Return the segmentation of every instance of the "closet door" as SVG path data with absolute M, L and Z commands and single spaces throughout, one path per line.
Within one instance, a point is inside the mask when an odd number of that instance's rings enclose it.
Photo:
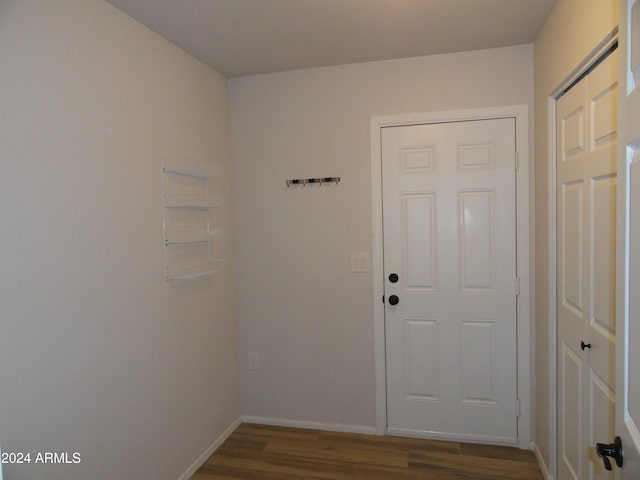
M 605 471 L 595 452 L 596 440 L 613 436 L 615 395 L 615 321 L 616 143 L 617 53 L 614 52 L 557 101 L 557 205 L 558 367 L 558 479 L 613 479 L 613 475 Z

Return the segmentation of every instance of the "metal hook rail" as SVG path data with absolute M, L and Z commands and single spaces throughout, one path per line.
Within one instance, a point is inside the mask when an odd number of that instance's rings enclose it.
M 341 179 L 340 177 L 321 177 L 319 178 L 295 179 L 286 180 L 287 187 L 299 185 L 305 186 L 309 184 L 319 184 L 321 185 L 327 183 L 335 183 L 336 185 L 340 183 Z

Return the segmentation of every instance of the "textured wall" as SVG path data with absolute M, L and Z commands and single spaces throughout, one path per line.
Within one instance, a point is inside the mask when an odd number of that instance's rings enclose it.
M 297 71 L 232 79 L 229 83 L 233 160 L 232 177 L 234 227 L 236 232 L 239 356 L 243 414 L 280 419 L 369 427 L 375 426 L 374 361 L 372 276 L 348 272 L 350 252 L 371 252 L 371 188 L 370 117 L 379 115 L 435 111 L 533 103 L 532 45 L 509 48 Z M 341 176 L 340 186 L 311 187 L 286 189 L 286 178 Z M 260 353 L 261 370 L 245 369 L 248 351 Z
M 227 178 L 219 192 L 229 206 L 229 137 L 225 79 L 108 4 L 97 0 L 3 0 L 0 4 L 0 219 L 0 443 L 6 452 L 79 452 L 82 462 L 76 465 L 4 465 L 5 479 L 177 479 L 238 416 L 233 280 L 229 208 L 219 218 L 227 233 L 221 254 L 227 261 L 226 273 L 186 283 L 164 282 L 161 192 L 161 159 L 165 156 L 184 156 L 221 165 Z

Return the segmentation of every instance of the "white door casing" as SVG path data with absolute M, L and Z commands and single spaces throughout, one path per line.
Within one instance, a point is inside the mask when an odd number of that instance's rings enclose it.
M 617 111 L 617 52 L 613 52 L 557 101 L 557 238 L 558 391 L 558 479 L 612 479 L 613 475 L 605 471 L 593 448 L 599 438 L 608 438 L 613 432 L 615 397 L 615 223 Z
M 616 409 L 615 432 L 621 437 L 624 454 L 623 468 L 616 468 L 616 480 L 635 480 L 640 478 L 640 267 L 640 2 L 633 0 L 620 0 L 620 72 L 618 164 L 619 170 L 618 206 L 617 307 L 616 379 L 618 392 Z M 609 442 L 614 439 L 599 439 L 600 442 Z
M 516 175 L 518 204 L 517 228 L 518 232 L 517 240 L 518 272 L 520 279 L 520 294 L 517 298 L 518 320 L 517 340 L 518 344 L 518 397 L 520 401 L 520 415 L 518 419 L 518 447 L 531 449 L 531 439 L 530 394 L 531 390 L 530 355 L 533 339 L 530 321 L 530 263 L 532 256 L 530 249 L 530 201 L 529 197 L 530 185 L 529 144 L 528 109 L 525 105 L 470 110 L 398 115 L 371 118 L 371 122 L 373 249 L 372 261 L 374 285 L 374 320 L 376 375 L 376 430 L 379 435 L 387 433 L 386 412 L 386 375 L 384 335 L 384 306 L 381 301 L 384 292 L 382 256 L 382 204 L 380 131 L 383 127 L 497 118 L 514 118 L 516 123 L 518 159 L 520 167 Z

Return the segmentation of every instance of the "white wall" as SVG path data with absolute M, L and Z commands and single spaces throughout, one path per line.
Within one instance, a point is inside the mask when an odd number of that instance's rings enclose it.
M 617 0 L 559 0 L 551 15 L 539 33 L 535 43 L 535 144 L 536 158 L 535 162 L 536 234 L 536 372 L 536 402 L 537 408 L 536 443 L 545 463 L 549 467 L 551 436 L 556 436 L 550 427 L 549 349 L 556 346 L 549 343 L 549 329 L 555 329 L 555 323 L 549 321 L 548 270 L 549 254 L 548 250 L 549 220 L 548 156 L 549 142 L 548 102 L 551 94 L 564 83 L 579 66 L 614 29 L 617 24 Z
M 239 415 L 237 388 L 233 282 L 229 209 L 220 218 L 226 235 L 221 254 L 226 260 L 226 273 L 180 284 L 164 282 L 161 195 L 161 159 L 165 156 L 184 156 L 220 164 L 229 179 L 228 127 L 225 79 L 101 0 L 1 0 L 0 5 L 0 403 L 0 443 L 7 452 L 80 452 L 79 465 L 4 465 L 6 479 L 177 479 Z M 229 204 L 229 182 L 223 182 L 221 195 Z
M 349 252 L 371 252 L 371 177 L 369 140 L 370 116 L 533 103 L 533 51 L 530 45 L 500 49 L 325 68 L 239 78 L 229 80 L 233 163 L 232 170 L 233 210 L 237 264 L 237 303 L 242 411 L 246 415 L 374 428 L 375 422 L 374 380 L 374 354 L 371 274 L 349 273 Z M 285 179 L 340 175 L 341 185 L 286 189 Z M 247 371 L 247 352 L 259 352 L 262 369 Z

